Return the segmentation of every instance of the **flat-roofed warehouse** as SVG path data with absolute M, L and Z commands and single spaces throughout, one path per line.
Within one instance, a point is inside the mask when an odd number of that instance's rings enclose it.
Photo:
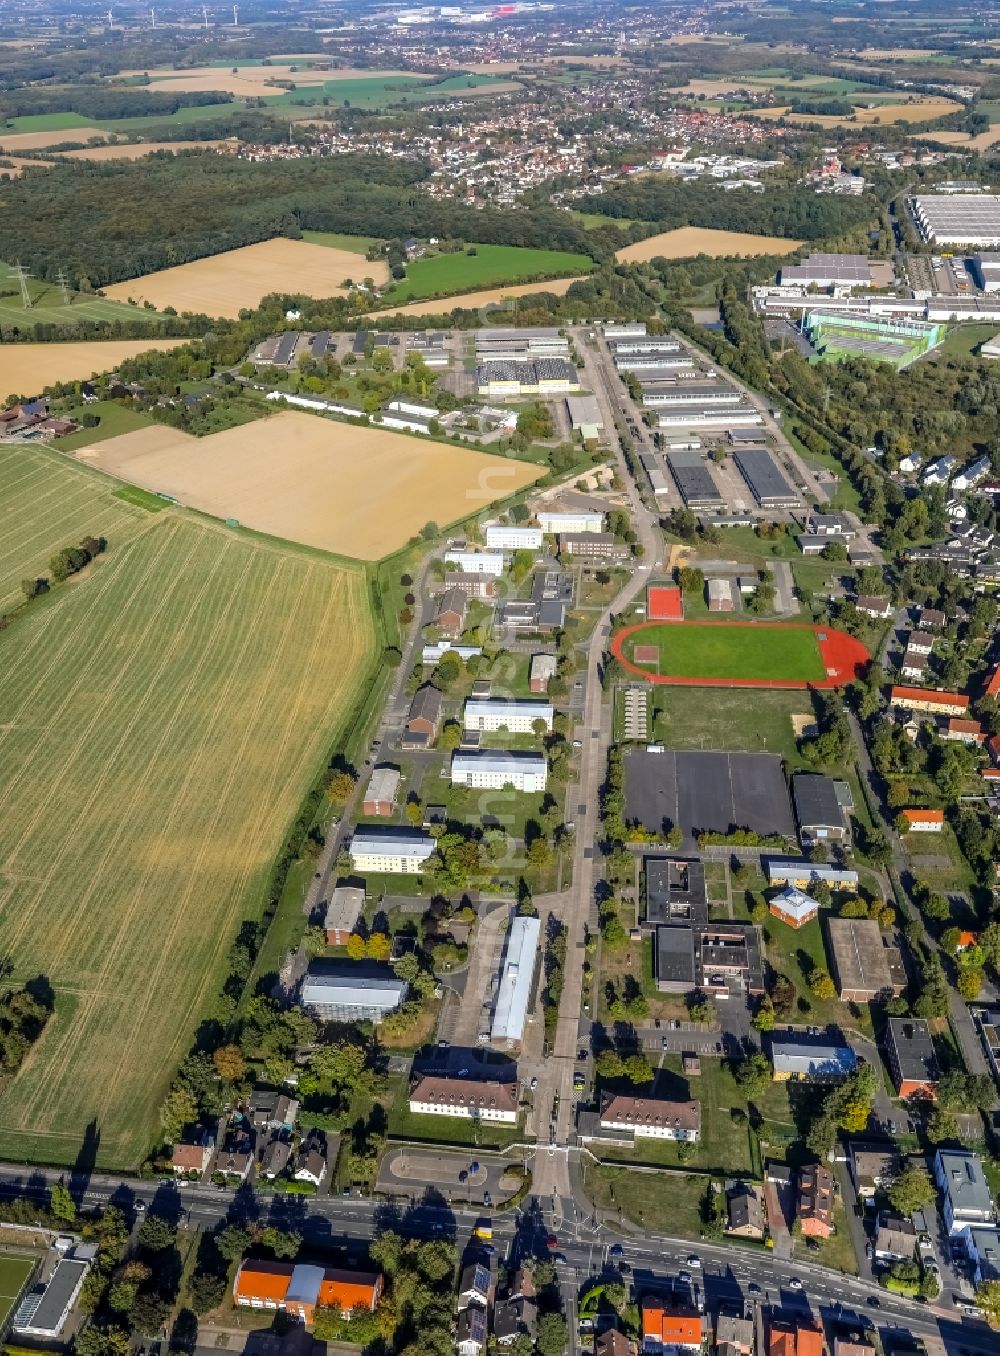
M 892 996 L 898 992 L 898 979 L 894 978 L 879 925 L 871 920 L 828 917 L 826 921 L 832 973 L 840 998 L 844 1001 L 865 1002 Z
M 801 497 L 788 482 L 771 451 L 766 448 L 739 448 L 734 454 L 734 459 L 740 472 L 747 483 L 758 505 L 762 508 L 795 508 L 801 504 Z
M 868 287 L 872 285 L 872 265 L 868 255 L 814 252 L 798 264 L 782 266 L 780 273 L 781 286 L 852 287 Z
M 973 272 L 977 283 L 984 292 L 993 293 L 1000 291 L 1000 253 L 992 252 L 979 252 L 974 257 L 972 264 Z
M 604 423 L 599 404 L 595 396 L 591 395 L 571 395 L 566 397 L 567 410 L 572 428 L 585 434 L 587 430 L 592 429 L 596 431 L 603 429 Z
M 723 497 L 712 477 L 707 464 L 698 451 L 678 450 L 666 453 L 667 464 L 686 507 L 691 508 L 715 508 L 722 505 Z
M 924 238 L 934 243 L 976 246 L 1000 246 L 1000 195 L 985 193 L 962 195 L 919 195 L 910 200 L 913 215 Z

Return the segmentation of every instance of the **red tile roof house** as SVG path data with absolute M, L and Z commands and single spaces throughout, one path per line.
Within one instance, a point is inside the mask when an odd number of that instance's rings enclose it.
M 355 1309 L 373 1311 L 382 1292 L 383 1280 L 380 1274 L 338 1270 L 320 1266 L 278 1261 L 244 1261 L 238 1270 L 233 1284 L 233 1298 L 236 1306 L 264 1310 L 284 1310 L 307 1325 L 312 1323 L 317 1307 L 339 1308 L 348 1318 Z
M 704 1319 L 695 1310 L 663 1307 L 652 1301 L 647 1301 L 642 1310 L 642 1350 L 645 1356 L 670 1356 L 674 1353 L 689 1352 L 700 1353 L 705 1333 Z
M 832 1175 L 823 1165 L 815 1164 L 801 1168 L 799 1175 L 798 1217 L 803 1237 L 829 1238 L 833 1232 L 833 1213 L 834 1187 Z
M 904 809 L 901 813 L 901 819 L 905 824 L 908 832 L 928 832 L 939 833 L 943 831 L 944 823 L 944 816 L 943 811 L 926 809 Z
M 174 1144 L 172 1151 L 171 1164 L 175 1175 L 186 1175 L 192 1173 L 203 1174 L 207 1169 L 212 1156 L 214 1145 L 210 1137 L 206 1135 L 200 1143 L 190 1143 Z

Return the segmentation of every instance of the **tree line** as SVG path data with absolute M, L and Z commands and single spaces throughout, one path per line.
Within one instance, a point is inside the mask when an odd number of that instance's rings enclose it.
M 874 210 L 870 200 L 818 194 L 805 186 L 773 185 L 763 193 L 742 187 L 720 195 L 716 181 L 702 180 L 687 182 L 651 177 L 633 179 L 599 195 L 580 200 L 580 209 L 612 217 L 653 222 L 663 230 L 692 226 L 770 235 L 810 241 L 839 236 L 869 222 Z
M 20 89 L 0 95 L 0 121 L 18 117 L 73 112 L 85 117 L 104 120 L 174 114 L 182 107 L 195 107 L 232 102 L 233 96 L 223 91 L 171 92 L 155 92 L 138 87 L 112 87 L 82 85 L 53 89 L 33 87 Z
M 27 264 L 36 276 L 54 281 L 62 268 L 76 285 L 98 287 L 278 236 L 297 238 L 307 229 L 394 238 L 401 234 L 562 249 L 590 255 L 594 246 L 581 226 L 566 214 L 549 209 L 531 213 L 480 211 L 424 195 L 418 187 L 428 172 L 427 165 L 363 156 L 253 163 L 226 156 L 152 158 L 137 162 L 113 163 L 79 162 L 54 166 L 43 174 L 27 174 L 1 188 L 7 253 Z

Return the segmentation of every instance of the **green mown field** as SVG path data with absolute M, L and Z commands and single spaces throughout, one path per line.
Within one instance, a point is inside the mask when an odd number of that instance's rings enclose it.
M 772 679 L 782 681 L 816 681 L 825 677 L 825 669 L 814 633 L 810 630 L 793 627 L 737 626 L 708 622 L 700 623 L 673 623 L 639 630 L 624 643 L 624 654 L 632 660 L 635 646 L 655 645 L 659 647 L 659 668 L 642 665 L 648 671 L 671 677 Z
M 0 1256 L 0 1331 L 4 1330 L 6 1324 L 18 1300 L 34 1269 L 36 1259 L 25 1256 Z
M 100 495 L 79 505 L 73 531 L 98 529 L 97 510 L 112 505 L 123 524 L 105 523 L 110 549 L 87 572 L 31 605 L 0 638 L 0 954 L 11 959 L 15 984 L 43 974 L 55 990 L 55 1013 L 0 1103 L 0 1156 L 71 1164 L 80 1151 L 85 1126 L 100 1166 L 133 1168 L 157 1139 L 159 1106 L 200 1022 L 213 1007 L 241 921 L 260 917 L 273 861 L 309 787 L 322 769 L 370 674 L 375 632 L 363 570 L 271 539 L 264 541 L 171 509 L 158 514 Z M 8 561 L 8 581 L 67 540 L 57 505 L 93 493 L 91 480 L 53 458 L 25 508 L 19 557 Z M 0 482 L 0 514 L 10 522 L 10 487 Z
M 541 276 L 554 277 L 591 271 L 594 263 L 588 256 L 564 251 L 493 245 L 469 246 L 476 253 L 443 254 L 417 260 L 407 266 L 407 277 L 386 294 L 386 299 L 395 304 L 484 287 L 530 281 Z
M 23 601 L 21 579 L 35 578 L 47 571 L 49 558 L 64 546 L 75 545 L 85 536 L 105 536 L 116 547 L 121 547 L 146 525 L 149 514 L 115 497 L 116 483 L 67 461 L 60 460 L 58 455 L 39 446 L 0 444 L 0 507 L 6 527 L 0 537 L 0 615 Z

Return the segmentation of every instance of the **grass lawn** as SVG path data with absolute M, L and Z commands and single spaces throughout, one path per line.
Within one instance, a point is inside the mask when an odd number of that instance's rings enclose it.
M 7 1321 L 21 1293 L 33 1272 L 37 1259 L 33 1257 L 0 1255 L 0 1331 L 4 1330 Z
M 653 973 L 653 939 L 646 936 L 642 941 L 630 943 L 620 951 L 614 951 L 602 946 L 598 987 L 598 1018 L 611 1022 L 607 1007 L 605 985 L 611 981 L 620 993 L 626 977 L 636 979 L 649 1003 L 649 1018 L 686 1018 L 686 1006 L 682 996 L 662 993 L 657 990 Z M 627 908 L 623 910 L 627 927 L 630 921 Z
M 857 1017 L 851 1011 L 850 1006 L 836 998 L 818 999 L 810 991 L 808 977 L 815 967 L 832 971 L 826 952 L 821 922 L 823 909 L 821 915 L 797 930 L 774 918 L 769 918 L 764 926 L 766 958 L 776 971 L 787 976 L 795 986 L 799 997 L 799 1015 L 818 1024 L 838 1022 L 861 1027 L 865 1031 L 871 1032 L 871 1020 L 867 1005 L 859 1005 Z M 800 1018 L 792 1014 L 792 1021 Z
M 16 584 L 38 561 L 87 532 L 105 532 L 110 549 L 86 574 L 38 601 L 0 637 L 0 707 L 5 715 L 0 853 L 6 867 L 0 894 L 0 952 L 13 961 L 13 984 L 44 973 L 56 994 L 56 1013 L 0 1103 L 0 1152 L 57 1164 L 76 1161 L 87 1124 L 99 1138 L 98 1166 L 136 1167 L 158 1134 L 158 1107 L 226 973 L 228 952 L 242 922 L 262 917 L 274 862 L 308 791 L 370 688 L 370 657 L 377 648 L 366 572 L 311 551 L 258 540 L 174 510 L 154 516 L 113 497 L 102 479 L 41 449 L 11 448 L 15 473 L 30 452 L 35 480 L 20 491 L 19 548 L 9 566 Z M 101 520 L 106 503 L 120 516 L 118 524 Z
M 951 327 L 941 344 L 931 351 L 931 355 L 945 359 L 958 356 L 967 356 L 974 353 L 982 343 L 994 337 L 998 327 L 994 324 L 964 324 Z
M 588 256 L 565 251 L 482 244 L 469 246 L 465 252 L 438 255 L 416 260 L 407 266 L 407 277 L 388 292 L 385 299 L 395 304 L 486 287 L 591 271 L 594 263 Z
M 305 241 L 311 243 L 365 255 L 368 249 L 380 242 L 374 237 L 362 236 L 331 232 L 309 231 L 303 231 L 302 236 Z
M 815 1249 L 808 1246 L 804 1240 L 796 1239 L 794 1245 L 795 1255 L 818 1265 L 838 1270 L 849 1275 L 859 1275 L 859 1269 L 850 1232 L 848 1228 L 844 1203 L 838 1198 L 833 1208 L 834 1234 L 828 1239 L 819 1241 L 819 1247 Z
M 910 833 L 902 835 L 901 841 L 915 877 L 935 891 L 946 894 L 959 890 L 969 891 L 976 888 L 976 879 L 958 844 L 953 830 L 947 822 L 940 833 Z
M 148 512 L 155 513 L 160 512 L 168 506 L 167 501 L 155 494 L 136 486 L 127 485 L 113 491 L 113 497 L 142 508 Z
M 655 670 L 650 665 L 648 670 L 664 675 L 688 678 L 740 678 L 812 681 L 824 678 L 825 671 L 815 635 L 811 630 L 794 627 L 729 626 L 707 621 L 703 623 L 673 623 L 650 627 L 637 632 L 624 643 L 624 654 L 632 660 L 636 646 L 659 646 L 659 660 Z
M 55 445 L 60 451 L 71 452 L 111 437 L 147 427 L 155 421 L 140 412 L 112 400 L 101 400 L 87 404 L 78 404 L 58 412 L 62 415 L 79 421 L 85 416 L 94 416 L 98 421 L 94 427 L 86 428 L 82 427 L 76 432 L 56 440 Z
M 392 1078 L 394 1096 L 388 1119 L 388 1133 L 392 1138 L 448 1144 L 466 1145 L 478 1148 L 504 1150 L 523 1136 L 521 1125 L 503 1126 L 451 1117 L 411 1113 L 408 1104 L 408 1083 L 406 1078 Z
M 778 753 L 795 768 L 800 762 L 791 718 L 793 714 L 813 715 L 811 702 L 806 692 L 755 691 L 750 698 L 745 690 L 714 689 L 708 702 L 702 689 L 661 687 L 651 690 L 651 705 L 653 712 L 653 738 L 673 749 L 717 749 L 733 751 Z M 753 721 L 748 721 L 747 714 L 752 701 Z
M 680 1146 L 667 1141 L 637 1140 L 634 1147 L 618 1149 L 594 1145 L 596 1155 L 606 1161 L 621 1160 L 668 1167 L 690 1167 L 720 1174 L 753 1172 L 755 1168 L 750 1143 L 750 1132 L 746 1116 L 741 1123 L 732 1116 L 733 1109 L 746 1113 L 747 1102 L 724 1060 L 712 1057 L 701 1058 L 701 1075 L 688 1078 L 682 1074 L 679 1054 L 663 1055 L 652 1095 L 669 1100 L 698 1100 L 701 1104 L 702 1140 L 684 1152 Z M 787 1133 L 791 1125 L 787 1088 L 784 1084 L 770 1083 L 756 1104 L 766 1120 L 773 1117 L 780 1131 Z
M 696 1239 L 701 1237 L 702 1225 L 701 1208 L 709 1183 L 708 1177 L 677 1173 L 639 1172 L 625 1168 L 583 1161 L 584 1188 L 596 1208 L 619 1213 L 633 1222 L 668 1235 Z
M 588 230 L 595 229 L 608 225 L 623 228 L 630 227 L 633 223 L 632 219 L 612 217 L 600 214 L 570 210 L 569 215 L 576 220 Z

